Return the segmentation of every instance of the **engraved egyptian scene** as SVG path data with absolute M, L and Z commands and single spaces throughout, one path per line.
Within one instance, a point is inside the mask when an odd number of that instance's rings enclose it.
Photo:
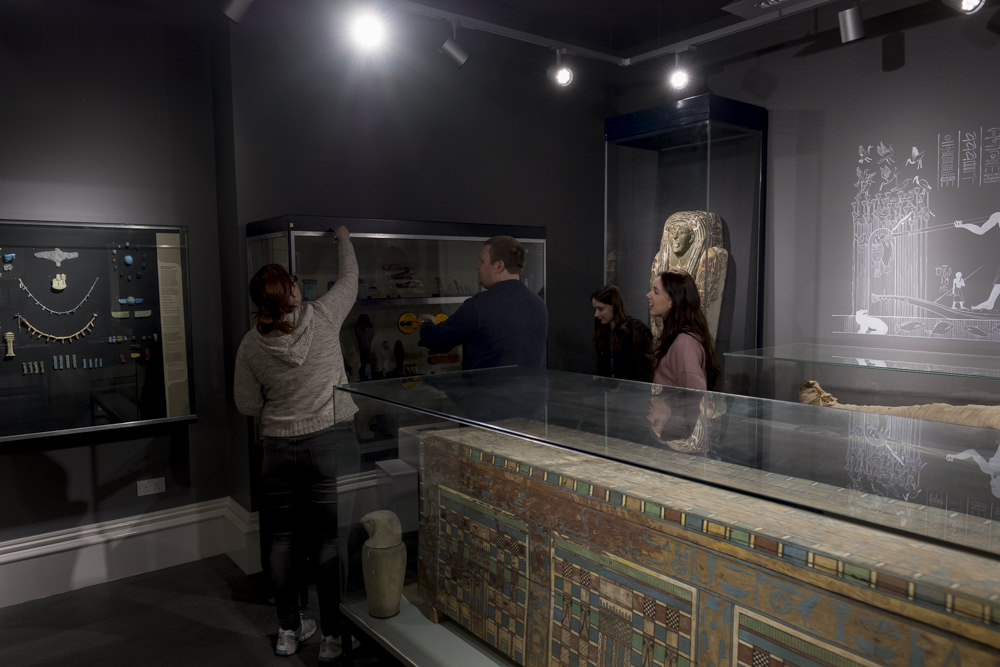
M 851 206 L 854 247 L 851 303 L 848 313 L 835 314 L 835 333 L 992 342 L 1000 340 L 1000 170 L 1000 126 L 994 125 L 940 130 L 931 146 L 884 139 L 858 145 Z

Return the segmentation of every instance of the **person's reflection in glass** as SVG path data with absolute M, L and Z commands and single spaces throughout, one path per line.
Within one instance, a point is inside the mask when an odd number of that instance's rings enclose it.
M 446 395 L 457 416 L 477 422 L 495 424 L 514 419 L 540 423 L 545 422 L 549 395 L 548 378 L 546 370 L 518 366 L 493 369 L 484 369 L 447 374 L 423 376 L 421 381 Z M 508 388 L 514 387 L 514 391 L 505 391 L 502 395 L 498 394 L 498 385 Z
M 378 361 L 372 349 L 372 343 L 375 333 L 374 326 L 369 315 L 362 313 L 358 317 L 354 325 L 354 330 L 359 356 L 359 366 L 358 381 L 374 380 L 377 376 Z
M 654 439 L 660 444 L 665 445 L 674 451 L 691 454 L 707 454 L 709 447 L 702 411 L 702 394 L 697 392 L 671 390 L 658 385 L 652 385 L 653 389 L 650 399 L 647 420 Z

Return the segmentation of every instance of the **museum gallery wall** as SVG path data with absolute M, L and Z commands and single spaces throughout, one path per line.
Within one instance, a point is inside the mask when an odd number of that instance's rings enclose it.
M 48 532 L 82 530 L 93 524 L 185 506 L 233 494 L 249 504 L 248 483 L 238 483 L 239 450 L 226 454 L 228 428 L 223 350 L 211 86 L 209 25 L 193 2 L 166 10 L 148 3 L 14 2 L 0 4 L 0 72 L 6 102 L 0 111 L 0 218 L 24 223 L 3 228 L 2 254 L 16 254 L 4 276 L 2 332 L 15 334 L 14 355 L 0 366 L 5 387 L 57 386 L 86 388 L 102 377 L 162 369 L 163 330 L 184 319 L 160 312 L 164 276 L 156 273 L 156 240 L 134 227 L 185 229 L 187 310 L 190 405 L 153 407 L 148 415 L 188 414 L 189 418 L 166 423 L 45 436 L 8 437 L 0 449 L 0 541 L 25 539 Z M 58 395 L 51 404 L 32 402 L 28 392 L 3 400 L 4 424 L 27 418 L 29 432 L 81 427 L 69 418 L 88 414 Z M 163 477 L 165 493 L 138 497 L 136 481 Z M 63 343 L 37 335 L 64 336 L 81 330 L 96 312 L 96 321 L 80 339 Z M 117 272 L 131 253 L 136 274 L 147 264 L 141 278 Z M 98 230 L 55 227 L 44 223 L 92 223 Z M 48 281 L 65 273 L 66 287 L 59 292 Z M 51 575 L 69 581 L 87 569 Z M 40 373 L 24 375 L 26 361 L 34 361 Z M 148 384 L 162 396 L 167 385 L 159 381 Z M 37 334 L 12 316 L 18 312 Z M 113 567 L 106 576 L 122 576 Z
M 887 36 L 877 34 L 865 40 L 810 52 L 808 41 L 799 41 L 782 50 L 730 66 L 709 81 L 714 91 L 765 106 L 770 112 L 771 157 L 768 166 L 766 344 L 809 342 L 996 355 L 1000 341 L 999 287 L 1000 277 L 1000 91 L 993 85 L 1000 35 L 986 24 L 997 8 L 988 7 L 978 16 L 952 18 Z M 890 72 L 884 55 L 888 39 L 895 38 L 906 64 Z
M 169 11 L 149 7 L 63 2 L 63 14 L 14 13 L 26 4 L 6 3 L 0 11 L 0 69 L 10 103 L 0 109 L 0 218 L 185 226 L 189 231 L 195 424 L 179 433 L 163 432 L 118 442 L 85 438 L 8 447 L 2 454 L 4 500 L 0 536 L 7 539 L 229 495 L 252 505 L 245 425 L 229 406 L 227 364 L 246 325 L 245 314 L 242 224 L 287 213 L 545 225 L 549 242 L 549 301 L 555 323 L 549 362 L 563 370 L 588 370 L 591 318 L 586 297 L 601 280 L 604 118 L 666 102 L 656 61 L 642 70 L 615 71 L 596 66 L 580 87 L 556 99 L 534 66 L 550 57 L 544 50 L 472 32 L 466 38 L 480 69 L 440 70 L 435 49 L 413 61 L 406 78 L 351 86 L 354 63 L 342 61 L 336 76 L 317 76 L 306 65 L 331 54 L 318 29 L 322 4 L 311 0 L 259 0 L 240 26 L 195 22 L 211 14 L 208 3 L 169 3 Z M 879 37 L 808 53 L 800 42 L 717 67 L 708 78 L 711 92 L 767 107 L 770 115 L 766 235 L 765 343 L 829 340 L 875 345 L 892 337 L 857 333 L 859 309 L 896 328 L 912 322 L 914 333 L 896 342 L 993 352 L 997 331 L 988 318 L 976 327 L 987 334 L 981 341 L 957 317 L 937 318 L 907 301 L 873 299 L 871 294 L 912 297 L 952 307 L 945 270 L 963 273 L 965 307 L 989 298 L 988 244 L 1000 243 L 1000 229 L 934 228 L 960 220 L 981 225 L 1000 208 L 1000 184 L 986 177 L 987 156 L 976 160 L 977 183 L 963 181 L 962 149 L 970 135 L 985 148 L 1000 122 L 1000 90 L 994 85 L 997 35 L 985 28 L 988 11 L 970 20 L 955 18 L 905 30 L 905 66 L 883 72 Z M 178 491 L 152 499 L 135 498 L 135 479 L 165 475 Z M 879 227 L 907 235 L 871 248 L 854 240 Z M 955 180 L 942 181 L 940 169 L 953 149 Z M 863 201 L 890 202 L 897 210 L 884 217 Z M 969 337 L 935 333 L 938 318 Z M 224 33 L 213 59 L 208 24 Z M 231 100 L 230 119 L 216 107 Z M 917 263 L 903 274 L 901 258 Z

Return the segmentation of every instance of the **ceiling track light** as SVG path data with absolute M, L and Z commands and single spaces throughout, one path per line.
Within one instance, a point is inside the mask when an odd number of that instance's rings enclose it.
M 957 11 L 967 14 L 972 14 L 980 10 L 985 4 L 985 0 L 940 0 L 943 4 Z
M 687 87 L 690 81 L 690 75 L 685 67 L 682 65 L 680 56 L 681 52 L 679 51 L 674 53 L 675 57 L 674 66 L 670 72 L 668 80 L 671 88 L 675 90 L 681 90 Z M 690 50 L 694 50 L 695 47 L 689 47 Z
M 574 74 L 572 68 L 562 63 L 562 56 L 567 49 L 555 49 L 556 59 L 554 67 L 550 70 L 550 75 L 556 84 L 562 87 L 567 87 L 573 82 Z
M 457 23 L 452 22 L 452 37 L 445 40 L 439 49 L 439 52 L 446 55 L 454 62 L 457 67 L 461 68 L 469 58 L 469 54 L 457 41 Z
M 382 18 L 376 13 L 372 11 L 362 11 L 354 15 L 350 27 L 353 40 L 356 46 L 367 51 L 374 51 L 380 48 L 386 39 L 385 28 Z
M 839 12 L 838 17 L 841 43 L 848 43 L 863 38 L 865 34 L 863 21 L 861 13 L 860 6 L 857 4 Z

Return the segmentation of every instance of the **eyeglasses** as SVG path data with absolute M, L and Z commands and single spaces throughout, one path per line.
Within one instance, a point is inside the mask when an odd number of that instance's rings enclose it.
M 295 275 L 290 275 L 291 279 L 293 283 L 298 283 L 298 277 Z

